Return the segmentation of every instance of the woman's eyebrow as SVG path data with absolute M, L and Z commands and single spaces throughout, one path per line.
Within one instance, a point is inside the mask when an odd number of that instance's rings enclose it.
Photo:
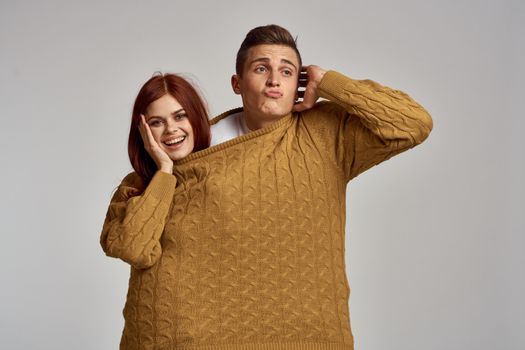
M 172 113 L 173 117 L 174 116 L 181 114 L 186 112 L 185 111 L 184 108 L 182 108 L 173 112 Z
M 184 108 L 181 108 L 171 113 L 172 116 L 175 116 L 182 113 L 186 113 L 185 112 Z M 163 116 L 151 115 L 150 116 L 146 115 L 146 120 L 148 120 L 152 118 L 157 118 L 164 119 L 164 117 Z

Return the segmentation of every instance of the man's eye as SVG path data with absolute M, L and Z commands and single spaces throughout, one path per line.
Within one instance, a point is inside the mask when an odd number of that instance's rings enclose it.
M 259 66 L 255 68 L 255 71 L 259 73 L 262 73 L 266 71 L 266 68 L 263 66 Z
M 283 75 L 287 76 L 291 76 L 293 75 L 293 71 L 289 70 L 290 69 L 286 69 L 282 71 L 283 73 Z

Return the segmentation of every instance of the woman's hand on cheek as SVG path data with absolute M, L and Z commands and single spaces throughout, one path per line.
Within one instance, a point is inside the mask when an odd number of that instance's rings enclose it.
M 173 160 L 169 156 L 159 145 L 154 138 L 149 126 L 146 122 L 144 115 L 141 114 L 140 119 L 139 125 L 139 129 L 144 145 L 145 149 L 155 162 L 159 170 L 172 174 L 173 170 Z

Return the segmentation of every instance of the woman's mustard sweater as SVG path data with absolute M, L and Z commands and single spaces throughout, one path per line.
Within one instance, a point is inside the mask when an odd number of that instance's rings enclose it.
M 174 164 L 173 175 L 158 171 L 146 188 L 135 172 L 126 176 L 111 200 L 100 239 L 101 245 L 108 256 L 117 257 L 132 265 L 124 313 L 125 322 L 120 349 L 256 350 L 300 350 L 354 349 L 348 305 L 350 290 L 345 271 L 345 199 L 347 182 L 367 169 L 422 142 L 432 129 L 432 120 L 427 112 L 403 92 L 388 88 L 370 80 L 354 80 L 329 70 L 319 85 L 320 96 L 327 99 L 306 112 L 289 114 L 267 127 L 190 155 Z M 216 117 L 211 123 L 218 123 L 239 109 Z

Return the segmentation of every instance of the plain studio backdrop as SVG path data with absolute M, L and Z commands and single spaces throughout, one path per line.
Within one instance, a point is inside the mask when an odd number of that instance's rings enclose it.
M 371 79 L 408 93 L 432 114 L 435 128 L 425 143 L 362 174 L 348 185 L 346 249 L 347 273 L 351 289 L 350 316 L 357 350 L 462 349 L 525 349 L 525 330 L 524 147 L 521 140 L 525 125 L 521 106 L 524 100 L 524 1 L 171 1 L 0 1 L 0 77 L 2 193 L 1 212 L 0 348 L 5 349 L 118 349 L 130 266 L 119 260 L 105 257 L 99 244 L 99 236 L 111 194 L 130 167 L 126 149 L 132 103 L 141 85 L 157 71 L 183 73 L 202 89 L 212 116 L 242 103 L 229 87 L 236 52 L 248 29 L 273 22 L 288 28 L 297 39 L 305 63 L 337 70 L 355 79 Z

